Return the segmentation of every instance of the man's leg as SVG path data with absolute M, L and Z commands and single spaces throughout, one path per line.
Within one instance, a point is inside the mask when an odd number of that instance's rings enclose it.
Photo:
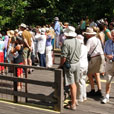
M 95 73 L 95 76 L 97 84 L 98 90 L 101 90 L 101 84 L 100 77 L 100 73 Z
M 98 90 L 95 94 L 97 96 L 98 96 L 102 97 L 101 88 L 101 87 L 100 74 L 101 73 L 95 73 L 95 76 L 97 84 Z
M 71 103 L 72 107 L 76 106 L 76 96 L 77 88 L 75 83 L 74 83 L 70 85 L 71 97 Z
M 94 85 L 93 75 L 92 74 L 88 74 L 89 81 L 91 86 L 91 90 L 95 90 Z
M 93 75 L 92 74 L 88 74 L 89 81 L 91 86 L 91 91 L 86 93 L 88 94 L 87 95 L 88 97 L 93 96 L 95 95 L 95 91 L 94 84 Z

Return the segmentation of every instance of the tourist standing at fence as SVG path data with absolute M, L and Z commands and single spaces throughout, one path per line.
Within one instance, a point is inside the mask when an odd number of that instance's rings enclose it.
M 24 65 L 30 65 L 31 66 L 32 65 L 31 58 L 32 47 L 31 40 L 32 36 L 29 31 L 26 30 L 26 26 L 23 22 L 20 26 L 20 30 L 22 31 L 22 36 L 24 43 L 23 55 L 24 59 Z M 29 68 L 28 72 L 31 73 L 30 69 Z
M 88 70 L 88 76 L 91 87 L 91 91 L 87 93 L 88 97 L 92 96 L 96 96 L 94 95 L 101 97 L 102 97 L 101 89 L 100 74 L 101 73 L 105 72 L 104 71 L 104 67 L 105 59 L 103 50 L 101 44 L 100 40 L 94 35 L 96 35 L 96 31 L 95 33 L 92 28 L 88 27 L 85 33 L 87 40 L 88 38 L 87 44 L 87 48 L 89 56 L 90 54 L 91 60 L 89 61 Z M 95 76 L 97 84 L 98 90 L 96 93 L 95 90 L 93 76 Z
M 59 19 L 60 18 L 56 17 L 54 19 L 55 23 L 54 24 L 54 30 L 56 35 L 55 36 L 55 48 L 61 48 L 59 46 L 59 42 L 60 30 L 60 26 Z
M 51 32 L 50 31 L 46 31 L 47 36 L 46 43 L 46 67 L 52 67 L 53 63 L 52 54 L 52 43 L 51 45 L 52 39 Z
M 0 63 L 4 63 L 4 51 L 5 45 L 3 40 L 2 39 L 2 34 L 0 34 Z M 2 66 L 0 66 L 0 73 L 3 74 L 4 74 L 4 67 Z
M 14 35 L 14 31 L 13 30 L 9 30 L 8 32 L 7 30 L 7 34 L 9 38 L 8 41 L 7 51 L 8 49 L 7 54 L 7 59 L 8 63 L 13 63 L 13 53 L 12 55 L 11 50 L 14 46 L 15 40 Z
M 102 99 L 102 103 L 106 104 L 107 103 L 109 102 L 109 95 L 110 97 L 109 93 L 110 95 L 111 86 L 111 82 L 114 76 L 114 30 L 111 31 L 111 37 L 113 37 L 109 40 L 107 40 L 105 46 L 104 51 L 106 58 L 106 70 L 105 68 L 107 78 L 106 85 L 106 94 L 103 100 Z
M 77 90 L 77 98 L 79 102 L 85 102 L 83 101 L 87 100 L 86 89 L 86 80 L 87 76 L 88 66 L 87 53 L 88 53 L 87 50 L 87 46 L 84 45 L 84 37 L 82 35 L 78 35 L 76 38 L 80 41 L 81 45 L 81 49 L 80 64 L 80 78 L 78 83 L 76 84 L 78 85 Z
M 23 60 L 24 62 L 23 57 L 23 42 L 22 38 L 17 36 L 16 39 L 14 48 L 11 49 L 11 53 L 12 52 L 14 56 L 13 57 L 13 63 L 14 63 L 18 64 L 23 65 Z M 23 78 L 23 68 L 17 68 L 17 77 L 22 78 Z M 22 83 L 20 82 L 18 82 L 17 87 L 17 88 L 19 91 L 22 87 Z
M 64 66 L 65 76 L 65 85 L 70 87 L 71 97 L 71 105 L 69 105 L 69 104 L 65 106 L 66 108 L 74 110 L 76 109 L 76 101 L 77 87 L 76 82 L 80 81 L 79 80 L 80 72 L 80 65 L 79 61 L 81 52 L 80 48 L 81 50 L 81 44 L 76 38 L 77 34 L 75 32 L 75 28 L 71 26 L 68 27 L 68 29 L 67 27 L 65 31 L 64 29 L 64 35 L 66 36 L 66 40 L 64 42 L 62 46 L 61 58 L 61 62 L 60 67 Z M 65 64 L 66 62 L 66 66 Z
M 39 59 L 40 65 L 40 66 L 45 67 L 46 67 L 46 57 L 45 53 L 46 45 L 46 40 L 45 29 L 43 28 L 41 28 L 41 35 L 39 35 L 36 37 L 34 38 L 38 41 L 37 44 L 37 51 Z

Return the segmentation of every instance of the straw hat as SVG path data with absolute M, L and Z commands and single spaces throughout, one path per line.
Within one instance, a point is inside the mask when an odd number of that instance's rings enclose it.
M 89 27 L 87 27 L 86 32 L 83 32 L 83 34 L 94 35 L 98 34 L 95 32 L 94 32 L 93 28 Z
M 69 27 L 63 30 L 65 36 L 68 37 L 76 37 L 77 35 L 76 31 L 75 33 L 75 28 L 72 26 L 67 26 Z
M 27 28 L 26 24 L 22 23 L 21 23 L 20 27 Z
M 14 31 L 13 30 L 9 30 L 8 32 L 7 30 L 7 34 L 9 37 L 13 37 L 14 35 Z

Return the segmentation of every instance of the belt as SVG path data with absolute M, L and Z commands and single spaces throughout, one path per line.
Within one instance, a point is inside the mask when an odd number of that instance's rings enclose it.
M 99 56 L 101 55 L 96 55 L 91 57 L 92 58 Z

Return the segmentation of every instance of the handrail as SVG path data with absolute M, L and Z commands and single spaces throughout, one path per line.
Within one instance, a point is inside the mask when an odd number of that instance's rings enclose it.
M 31 68 L 35 69 L 46 70 L 55 71 L 57 69 L 55 68 L 49 68 L 37 66 L 24 65 L 15 64 L 9 63 L 0 63 L 0 66 L 5 66 L 10 67 L 10 66 L 22 68 Z

